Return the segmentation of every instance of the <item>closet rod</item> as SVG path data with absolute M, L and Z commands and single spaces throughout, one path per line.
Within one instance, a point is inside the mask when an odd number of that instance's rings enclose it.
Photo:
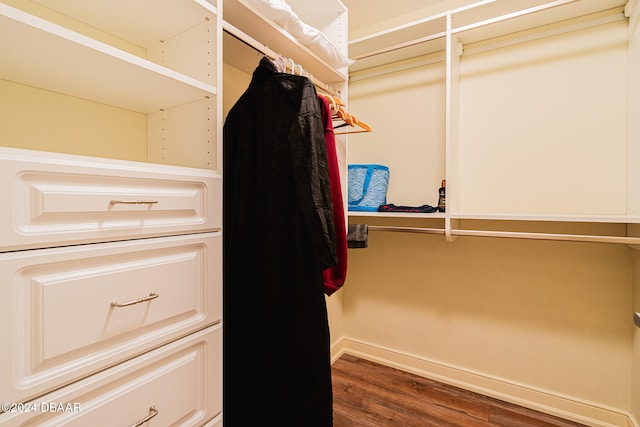
M 570 3 L 578 0 L 556 0 L 548 3 L 488 19 L 461 27 L 452 29 L 450 33 L 455 34 L 477 28 L 533 13 Z M 445 37 L 446 31 L 410 40 L 397 44 L 358 55 L 352 57 L 352 59 L 362 59 L 382 54 L 434 40 Z M 467 7 L 452 10 L 451 13 L 453 14 L 480 6 L 487 2 L 481 2 Z M 424 19 L 414 21 L 417 24 L 424 22 Z M 411 25 L 405 25 L 398 28 L 404 28 Z M 439 18 L 444 15 L 438 15 Z
M 450 234 L 460 236 L 490 237 L 497 238 L 509 238 L 524 239 L 543 240 L 566 241 L 582 242 L 603 243 L 628 244 L 640 244 L 640 237 L 588 235 L 563 234 L 549 233 L 499 231 L 481 230 L 452 229 Z M 436 228 L 405 227 L 387 226 L 377 226 L 369 225 L 368 230 L 378 231 L 399 232 L 430 234 L 445 234 L 445 230 Z
M 474 236 L 485 237 L 508 238 L 544 240 L 584 242 L 601 243 L 630 244 L 640 244 L 640 238 L 636 237 L 618 236 L 590 235 L 559 234 L 551 233 L 521 232 L 498 231 L 480 230 L 467 230 L 453 229 L 450 234 L 461 236 Z
M 445 235 L 445 229 L 433 228 L 419 228 L 409 227 L 387 226 L 379 226 L 369 225 L 367 230 L 379 231 L 402 232 L 412 233 L 431 234 L 436 234 Z
M 223 31 L 235 38 L 241 42 L 267 57 L 271 60 L 275 60 L 281 56 L 280 54 L 274 51 L 231 24 L 225 21 L 223 25 Z M 314 84 L 318 88 L 332 95 L 338 96 L 338 92 L 329 85 L 323 82 L 318 80 L 309 73 L 308 77 Z

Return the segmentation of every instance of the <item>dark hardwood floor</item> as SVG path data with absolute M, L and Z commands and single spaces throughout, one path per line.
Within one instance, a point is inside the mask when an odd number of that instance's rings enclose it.
M 486 427 L 493 426 L 516 427 L 542 426 L 575 427 L 582 425 L 451 386 L 382 365 L 360 358 L 345 354 L 333 364 L 332 372 L 334 409 L 334 427 L 386 427 L 390 426 L 409 427 Z

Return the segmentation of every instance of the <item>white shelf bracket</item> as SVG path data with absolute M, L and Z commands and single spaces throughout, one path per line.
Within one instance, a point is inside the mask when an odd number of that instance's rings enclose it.
M 452 233 L 452 230 L 455 229 L 459 228 L 459 220 L 457 219 L 452 219 L 448 217 L 446 218 L 445 219 L 445 233 L 446 241 L 448 242 L 452 242 L 457 239 L 458 236 Z

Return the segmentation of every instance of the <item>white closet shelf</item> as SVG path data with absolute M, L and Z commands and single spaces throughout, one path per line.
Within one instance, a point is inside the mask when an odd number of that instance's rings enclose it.
M 102 1 L 70 0 L 32 0 L 32 1 L 64 15 L 68 16 L 141 47 L 148 48 L 157 44 L 162 40 L 167 40 L 186 30 L 199 24 L 205 19 L 214 19 L 218 9 L 206 0 L 184 0 L 163 2 L 162 7 L 158 7 L 158 0 L 118 0 Z
M 329 84 L 347 81 L 347 76 L 327 63 L 281 28 L 252 7 L 241 0 L 227 0 L 224 4 L 223 24 L 228 23 L 236 29 L 259 41 L 268 41 L 267 48 L 285 57 L 293 59 L 305 69 L 318 79 Z
M 304 22 L 312 26 L 321 30 L 325 26 L 327 22 L 333 21 L 338 16 L 346 12 L 347 10 L 346 6 L 339 0 L 326 0 L 320 1 L 298 0 L 287 0 L 287 2 L 300 18 Z
M 19 10 L 0 3 L 0 55 L 3 59 L 0 65 L 0 78 L 18 83 L 143 113 L 148 113 L 181 105 L 216 94 L 216 88 L 212 86 L 111 46 Z
M 421 19 L 364 37 L 350 41 L 349 46 L 349 56 L 353 59 L 359 60 L 366 57 L 376 55 L 378 50 L 384 51 L 391 47 L 395 46 L 399 49 L 408 43 L 412 44 L 418 44 L 418 41 L 423 40 L 419 43 L 425 43 L 432 40 L 439 40 L 438 44 L 434 43 L 424 47 L 426 53 L 445 50 L 446 14 L 439 14 Z
M 413 21 L 409 23 L 353 40 L 349 44 L 350 57 L 358 60 L 349 69 L 350 73 L 414 57 L 445 51 L 446 23 L 447 14 L 451 14 L 452 25 L 451 32 L 463 45 L 481 42 L 516 33 L 562 22 L 571 19 L 607 11 L 614 13 L 620 12 L 628 0 L 522 0 L 517 2 L 506 0 L 489 1 L 483 0 L 470 5 Z

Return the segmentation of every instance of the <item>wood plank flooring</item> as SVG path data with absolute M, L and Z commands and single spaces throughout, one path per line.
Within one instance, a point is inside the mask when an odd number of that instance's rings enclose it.
M 577 427 L 582 425 L 465 390 L 450 386 L 360 358 L 345 354 L 333 364 L 332 371 L 334 410 L 334 427 L 386 427 L 390 426 L 407 427 L 488 427 L 492 426 L 515 427 Z

